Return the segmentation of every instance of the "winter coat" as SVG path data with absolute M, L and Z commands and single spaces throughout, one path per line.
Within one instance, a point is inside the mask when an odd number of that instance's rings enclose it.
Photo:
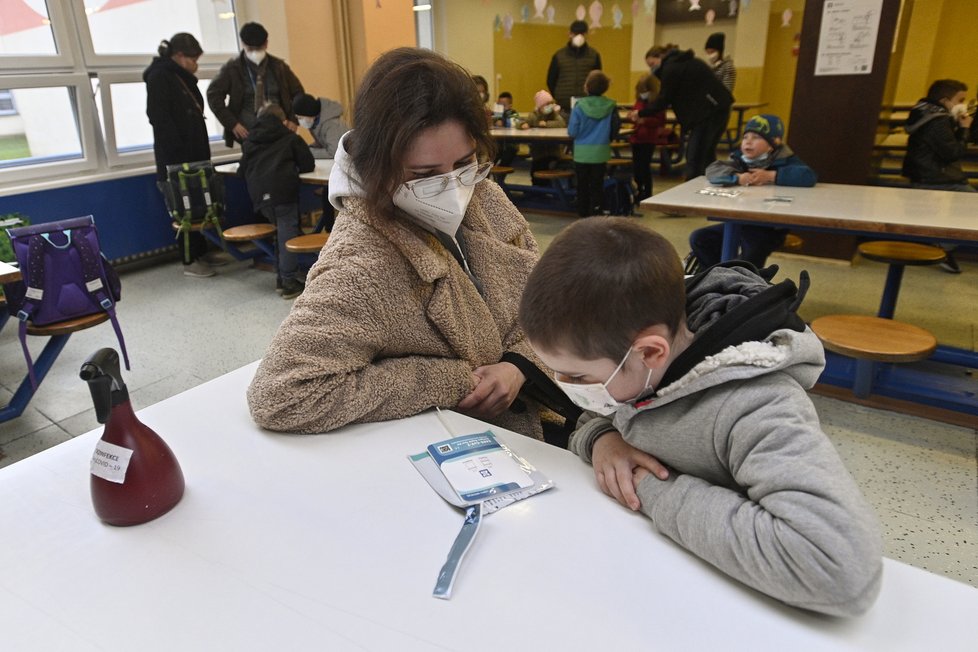
M 775 170 L 776 174 L 775 184 L 784 186 L 805 187 L 810 187 L 815 185 L 817 181 L 817 174 L 795 154 L 787 144 L 782 144 L 771 151 L 768 159 L 760 164 L 749 164 L 743 159 L 743 155 L 740 149 L 734 150 L 726 161 L 716 160 L 706 168 L 705 174 L 708 179 L 740 174 L 752 169 Z
M 471 392 L 474 368 L 499 362 L 505 352 L 515 352 L 540 365 L 518 326 L 517 313 L 522 290 L 539 253 L 526 221 L 495 182 L 478 182 L 461 227 L 469 266 L 483 287 L 483 296 L 462 267 L 434 235 L 400 212 L 393 218 L 370 212 L 362 198 L 363 192 L 341 141 L 329 183 L 330 200 L 339 211 L 329 242 L 307 276 L 306 288 L 271 342 L 247 394 L 252 416 L 259 425 L 274 430 L 307 433 L 327 432 L 347 424 L 404 418 L 435 406 L 452 409 Z M 538 406 L 520 398 L 511 409 L 491 421 L 496 425 L 542 439 Z
M 310 131 L 315 143 L 311 148 L 313 155 L 316 159 L 334 159 L 340 137 L 350 129 L 342 119 L 343 108 L 340 103 L 330 99 L 319 97 L 320 107 L 320 112 Z
M 569 43 L 553 55 L 547 73 L 547 83 L 548 89 L 558 105 L 562 107 L 564 111 L 569 111 L 571 105 L 570 98 L 583 96 L 585 92 L 583 87 L 588 74 L 593 70 L 601 70 L 602 66 L 600 54 L 586 43 L 580 48 L 575 48 Z
M 803 295 L 790 280 L 773 286 L 745 266 L 719 265 L 687 281 L 687 325 L 696 338 L 671 364 L 657 391 L 617 410 L 612 419 L 585 412 L 571 441 L 571 449 L 588 462 L 596 438 L 607 431 L 618 430 L 627 443 L 654 456 L 672 470 L 667 481 L 648 475 L 636 487 L 642 510 L 661 532 L 728 575 L 787 604 L 832 615 L 851 616 L 866 612 L 880 591 L 882 543 L 878 520 L 823 431 L 806 390 L 814 385 L 825 363 L 821 342 L 794 312 Z
M 274 115 L 266 114 L 260 118 L 249 134 L 242 146 L 242 156 L 237 174 L 244 176 L 254 208 L 259 209 L 298 202 L 300 185 L 299 174 L 313 171 L 316 164 L 308 146 L 302 138 L 291 131 Z
M 635 125 L 635 129 L 629 137 L 629 141 L 634 144 L 654 144 L 652 145 L 664 144 L 668 142 L 668 132 L 665 128 L 666 120 L 666 111 L 661 111 L 657 113 L 646 117 L 640 117 Z M 633 110 L 637 112 L 647 107 L 650 103 L 639 99 L 633 106 Z
M 707 63 L 695 57 L 692 50 L 683 51 L 673 50 L 664 57 L 660 66 L 655 72 L 661 83 L 659 94 L 649 107 L 639 112 L 640 117 L 645 117 L 672 107 L 681 126 L 685 129 L 691 129 L 718 114 L 728 113 L 733 101 L 733 95 L 717 78 L 712 69 Z
M 165 166 L 211 159 L 209 139 L 203 109 L 203 98 L 197 85 L 197 78 L 170 58 L 155 57 L 142 75 L 147 91 L 147 105 L 146 112 L 153 129 L 155 159 L 157 167 L 157 178 L 163 181 L 166 177 Z
M 568 122 L 568 135 L 574 139 L 574 163 L 606 163 L 611 156 L 610 141 L 617 136 L 620 125 L 616 101 L 603 96 L 588 96 L 578 100 Z
M 967 178 L 961 167 L 961 160 L 966 152 L 967 131 L 959 127 L 957 121 L 943 106 L 922 99 L 911 109 L 905 128 L 909 135 L 907 151 L 901 173 L 915 183 L 939 185 L 967 183 Z
M 239 121 L 243 106 L 245 94 L 245 86 L 252 83 L 249 62 L 242 51 L 238 56 L 227 61 L 212 80 L 207 90 L 207 101 L 212 111 L 224 127 L 224 138 L 227 146 L 232 147 L 235 141 L 232 129 Z M 268 54 L 259 69 L 274 75 L 278 91 L 277 96 L 271 99 L 282 108 L 288 118 L 292 121 L 296 120 L 292 107 L 292 99 L 299 93 L 304 92 L 302 84 L 285 61 Z
M 567 124 L 565 119 L 562 113 L 558 111 L 546 115 L 534 110 L 528 116 L 526 122 L 532 128 L 566 128 Z M 538 160 L 550 157 L 555 158 L 559 158 L 565 146 L 559 143 L 551 143 L 539 141 L 532 141 L 529 146 L 531 159 Z M 545 124 L 541 125 L 541 121 Z

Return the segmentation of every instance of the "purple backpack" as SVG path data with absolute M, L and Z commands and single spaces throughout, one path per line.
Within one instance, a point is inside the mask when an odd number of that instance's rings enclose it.
M 105 311 L 109 315 L 128 369 L 129 363 L 123 336 L 113 307 L 122 294 L 118 275 L 101 253 L 93 216 L 86 216 L 59 221 L 7 229 L 13 250 L 20 267 L 23 280 L 4 286 L 10 314 L 20 319 L 19 335 L 32 384 L 36 388 L 33 364 L 26 342 L 27 321 L 40 326 Z

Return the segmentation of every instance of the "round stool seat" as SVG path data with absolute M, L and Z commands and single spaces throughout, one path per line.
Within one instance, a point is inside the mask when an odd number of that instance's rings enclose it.
M 103 323 L 109 319 L 109 314 L 103 311 L 93 314 L 53 323 L 39 326 L 32 323 L 28 323 L 27 328 L 27 334 L 38 336 L 48 336 L 63 335 L 86 329 L 99 324 Z
M 329 233 L 322 232 L 298 236 L 290 239 L 285 244 L 285 249 L 293 253 L 315 253 L 321 250 L 328 240 Z
M 575 173 L 569 170 L 542 170 L 534 173 L 532 177 L 543 180 L 550 180 L 564 178 L 569 178 L 573 177 Z
M 493 166 L 491 170 L 491 174 L 495 176 L 498 175 L 504 175 L 509 174 L 514 172 L 514 168 L 506 166 Z
M 276 232 L 276 227 L 271 224 L 254 223 L 232 227 L 223 231 L 224 239 L 233 242 L 244 242 L 273 237 Z
M 790 233 L 786 235 L 785 240 L 781 248 L 787 250 L 795 251 L 801 249 L 804 240 L 799 236 Z
M 937 348 L 936 338 L 927 330 L 907 323 L 876 317 L 853 315 L 827 315 L 811 321 L 811 327 L 827 350 L 854 358 L 882 362 L 910 362 L 925 359 Z
M 632 160 L 628 159 L 613 158 L 608 160 L 606 164 L 608 168 L 625 167 L 632 165 Z
M 894 241 L 872 241 L 860 244 L 858 248 L 859 254 L 870 260 L 889 264 L 908 265 L 931 265 L 940 263 L 946 258 L 943 250 L 936 246 L 912 242 Z

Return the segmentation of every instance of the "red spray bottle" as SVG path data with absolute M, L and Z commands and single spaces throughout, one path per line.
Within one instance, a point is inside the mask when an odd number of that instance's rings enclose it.
M 134 414 L 120 370 L 118 353 L 112 348 L 103 348 L 91 355 L 81 368 L 80 377 L 88 383 L 95 406 L 97 420 L 106 425 L 91 460 L 91 495 L 96 513 L 104 523 L 119 526 L 136 525 L 150 521 L 172 509 L 182 498 L 185 486 L 182 471 L 170 448 L 154 431 L 139 421 Z

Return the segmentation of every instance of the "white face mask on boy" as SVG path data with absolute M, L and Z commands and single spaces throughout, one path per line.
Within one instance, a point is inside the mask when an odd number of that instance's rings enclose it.
M 299 117 L 298 120 L 298 124 L 304 128 L 308 129 L 312 128 L 315 122 L 315 118 Z
M 260 65 L 264 59 L 266 55 L 266 50 L 246 50 L 245 54 L 246 58 L 256 65 Z
M 462 221 L 474 191 L 475 184 L 485 179 L 493 165 L 487 162 L 480 164 L 475 162 L 458 170 L 443 174 L 402 183 L 396 189 L 392 198 L 395 205 L 409 215 L 422 226 L 430 230 L 436 230 L 451 236 L 455 235 Z
M 554 381 L 566 393 L 573 403 L 586 410 L 594 412 L 607 417 L 613 413 L 624 404 L 614 398 L 606 388 L 624 366 L 625 362 L 634 349 L 630 348 L 607 380 L 603 383 L 580 384 L 558 380 L 555 373 Z M 630 400 L 635 400 L 648 388 L 652 373 L 650 368 L 643 388 L 641 392 Z

